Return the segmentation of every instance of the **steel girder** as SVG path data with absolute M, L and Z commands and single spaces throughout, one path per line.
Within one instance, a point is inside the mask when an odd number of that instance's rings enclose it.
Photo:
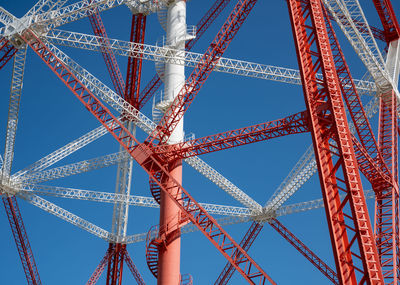
M 396 116 L 397 112 L 397 102 L 395 93 L 392 91 L 382 95 L 380 103 L 379 137 L 378 141 L 380 150 L 385 161 L 390 170 L 393 186 L 382 189 L 374 189 L 376 193 L 375 206 L 375 239 L 382 268 L 383 276 L 386 284 L 397 284 L 400 280 L 400 267 L 399 216 L 399 200 L 398 177 L 398 135 L 397 137 L 398 121 Z
M 325 208 L 339 282 L 349 284 L 358 284 L 358 277 L 360 283 L 376 284 L 383 281 L 382 273 L 361 182 L 350 132 L 341 95 L 339 82 L 324 20 L 323 10 L 321 2 L 317 0 L 288 0 L 288 6 L 298 60 L 302 77 L 304 96 L 310 115 L 312 129 L 311 130 Z M 323 74 L 323 80 L 318 80 L 314 75 L 320 70 Z M 340 192 L 345 193 L 345 199 L 340 199 Z M 356 265 L 354 258 L 360 260 Z

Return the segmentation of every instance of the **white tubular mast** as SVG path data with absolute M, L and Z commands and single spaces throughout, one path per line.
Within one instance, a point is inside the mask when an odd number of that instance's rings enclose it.
M 385 68 L 385 62 L 381 54 L 370 29 L 358 0 L 348 0 L 344 1 L 336 0 L 323 0 L 324 4 L 332 15 L 362 61 L 374 79 L 378 90 L 378 95 L 392 89 L 397 91 L 397 86 L 395 86 L 392 79 L 386 71 Z M 358 29 L 354 22 L 365 24 L 366 29 L 362 32 Z
M 4 158 L 2 176 L 2 180 L 9 179 L 13 160 L 15 139 L 18 121 L 18 116 L 23 83 L 24 69 L 25 65 L 26 53 L 26 46 L 22 46 L 16 53 L 14 57 L 14 61 L 12 78 L 10 95 L 10 99 L 8 115 L 7 130 L 5 146 Z
M 97 128 L 82 136 L 75 140 L 60 148 L 46 156 L 29 166 L 24 169 L 19 171 L 11 177 L 16 178 L 22 175 L 26 175 L 27 173 L 31 173 L 39 171 L 45 169 L 73 153 L 99 138 L 108 133 L 106 128 L 103 125 Z
M 141 44 L 113 39 L 110 39 L 110 47 L 114 53 L 121 56 L 141 56 L 143 59 L 158 62 L 162 61 L 189 67 L 195 67 L 201 59 L 202 54 L 191 52 L 180 53 L 176 50 L 170 48 Z M 298 70 L 255 63 L 240 60 L 225 58 L 220 58 L 214 70 L 215 71 L 237 75 L 281 82 L 292 84 L 301 85 L 300 74 Z M 95 51 L 101 52 L 102 41 L 99 37 L 91 35 L 60 30 L 52 30 L 46 35 L 46 39 L 53 44 Z M 375 83 L 361 80 L 354 80 L 358 90 L 363 93 L 370 92 L 375 90 Z
M 99 157 L 70 164 L 54 168 L 29 174 L 22 176 L 18 179 L 20 182 L 32 184 L 40 183 L 46 181 L 57 179 L 86 172 L 114 165 L 121 161 L 130 159 L 130 155 L 125 152 L 121 152 L 115 153 Z

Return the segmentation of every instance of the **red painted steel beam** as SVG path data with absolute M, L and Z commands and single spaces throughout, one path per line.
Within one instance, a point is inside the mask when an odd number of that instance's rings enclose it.
M 124 244 L 116 243 L 118 244 L 111 243 L 109 244 L 109 248 L 110 254 L 108 255 L 107 268 L 107 273 L 106 284 L 109 285 L 122 285 L 123 267 L 124 258 L 126 250 L 126 245 Z
M 172 176 L 163 166 L 163 161 L 159 162 L 147 144 L 140 144 L 137 140 L 123 125 L 79 80 L 43 43 L 33 32 L 28 29 L 21 36 L 33 50 L 48 66 L 71 91 L 86 108 L 90 112 L 96 117 L 99 121 L 142 167 L 151 178 L 155 180 L 165 194 L 179 207 L 182 212 L 210 241 L 234 266 L 248 282 L 261 282 L 263 285 L 267 280 L 274 284 L 273 280 L 250 257 L 197 202 L 188 193 Z M 244 257 L 238 261 L 233 259 L 236 250 L 240 251 Z M 162 174 L 159 176 L 154 175 L 158 172 Z M 171 188 L 167 188 L 166 181 L 170 187 Z
M 189 51 L 194 45 L 202 36 L 208 28 L 214 21 L 228 4 L 232 0 L 216 0 L 213 5 L 196 25 L 197 31 L 196 38 L 191 40 L 186 43 L 186 50 Z M 155 93 L 159 88 L 161 86 L 162 82 L 158 75 L 159 74 L 155 74 L 151 80 L 141 92 L 139 97 L 138 108 L 136 109 L 140 110 L 148 101 Z
M 389 187 L 377 193 L 375 201 L 375 236 L 382 269 L 383 276 L 386 284 L 398 284 L 400 281 L 400 264 L 399 260 L 400 256 L 399 227 L 399 200 L 398 177 L 398 140 L 397 131 L 398 127 L 397 112 L 397 105 L 396 96 L 394 91 L 390 91 L 380 97 L 379 143 L 380 148 L 385 161 L 389 167 L 394 187 Z
M 108 249 L 106 252 L 105 256 L 104 256 L 95 270 L 86 284 L 87 285 L 93 285 L 97 283 L 103 272 L 108 263 L 109 257 L 110 259 L 112 252 L 113 254 L 113 249 L 110 245 Z
M 165 113 L 163 117 L 160 121 L 157 128 L 149 136 L 146 140 L 146 143 L 152 143 L 156 140 L 163 144 L 169 137 L 179 122 L 183 117 L 185 113 L 205 82 L 220 58 L 224 53 L 244 22 L 257 1 L 258 0 L 239 0 L 238 2 L 211 44 L 198 63 L 169 108 Z
M 182 159 L 190 157 L 240 146 L 248 144 L 267 140 L 288 135 L 309 132 L 309 125 L 307 112 L 303 111 L 284 118 L 251 126 L 230 131 L 195 139 L 172 145 L 163 145 L 154 148 L 154 153 L 163 157 L 163 159 L 170 160 Z
M 379 15 L 384 31 L 386 42 L 389 43 L 400 38 L 400 27 L 398 22 L 390 0 L 373 0 L 373 2 Z
M 7 39 L 3 38 L 1 38 L 0 41 L 0 70 L 3 68 L 14 55 L 17 51 L 17 49 L 12 45 L 10 43 Z
M 336 272 L 333 270 L 321 259 L 299 239 L 283 225 L 276 219 L 272 219 L 268 221 L 271 226 L 305 257 L 325 276 L 334 284 L 339 284 Z M 253 222 L 250 227 L 240 244 L 247 252 L 263 228 L 263 223 Z M 233 274 L 235 270 L 228 262 L 225 267 L 219 276 L 214 285 L 224 285 L 228 283 Z
M 384 186 L 391 182 L 389 171 L 378 148 L 375 137 L 365 112 L 349 69 L 338 41 L 330 20 L 327 16 L 327 10 L 323 7 L 324 10 L 325 22 L 334 61 L 343 97 L 350 115 L 354 124 L 355 129 L 359 138 L 360 145 L 360 149 L 368 154 L 371 159 L 357 160 L 360 168 L 372 185 L 375 185 L 374 189 L 378 191 L 383 188 L 375 187 L 379 185 Z
M 352 140 L 357 162 L 359 169 L 363 174 L 371 183 L 377 193 L 383 189 L 387 188 L 392 186 L 393 184 L 391 177 L 384 173 L 377 163 L 377 161 L 370 156 L 365 149 L 353 134 Z
M 27 234 L 19 208 L 15 195 L 9 197 L 2 197 L 5 209 L 15 241 L 22 264 L 28 284 L 31 285 L 37 285 L 42 284 L 40 278 L 32 251 Z
M 142 65 L 142 54 L 139 53 L 139 55 L 132 54 L 132 57 L 128 58 L 127 74 L 126 81 L 125 94 L 125 98 L 130 104 L 136 108 L 140 109 L 139 104 L 139 96 L 140 84 Z M 144 42 L 146 22 L 146 16 L 142 14 L 132 15 L 132 21 L 131 28 L 130 41 L 133 42 L 143 44 Z
M 263 227 L 263 223 L 253 222 L 252 223 L 250 227 L 243 238 L 240 243 L 240 246 L 247 252 L 248 252 L 256 238 L 261 231 Z M 230 279 L 233 275 L 235 271 L 235 269 L 232 265 L 231 263 L 227 262 L 223 270 L 219 276 L 214 284 L 217 285 L 228 284 L 228 283 Z M 240 258 L 239 252 L 238 251 L 236 258 Z
M 126 251 L 124 256 L 125 262 L 130 270 L 134 278 L 138 285 L 145 285 L 145 283 L 142 277 L 137 268 L 133 262 L 131 258 L 128 253 L 128 251 Z
M 311 131 L 322 192 L 337 272 L 340 284 L 358 284 L 358 278 L 360 283 L 374 284 L 383 283 L 383 276 L 365 199 L 350 132 L 341 95 L 341 89 L 324 20 L 323 9 L 319 0 L 287 0 L 300 71 L 305 101 L 310 114 Z M 316 74 L 320 72 L 324 75 L 322 79 L 317 79 Z M 345 198 L 339 197 L 342 192 Z
M 125 84 L 116 59 L 113 52 L 110 48 L 110 43 L 103 22 L 99 13 L 96 8 L 96 10 L 88 16 L 93 30 L 95 35 L 98 36 L 101 44 L 100 48 L 110 76 L 114 87 L 116 91 L 120 96 L 124 97 Z
M 307 259 L 325 276 L 334 284 L 339 285 L 338 277 L 335 271 L 333 270 L 322 260 L 310 249 L 299 239 L 291 232 L 281 223 L 276 219 L 274 218 L 268 221 L 271 226 Z

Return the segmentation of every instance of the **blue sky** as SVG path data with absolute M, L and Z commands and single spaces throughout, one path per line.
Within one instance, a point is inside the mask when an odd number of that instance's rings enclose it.
M 13 172 L 18 171 L 99 125 L 96 120 L 38 57 L 32 51 L 28 51 L 19 123 L 16 141 Z M 185 116 L 185 130 L 193 132 L 199 137 L 284 117 L 305 109 L 301 87 L 280 83 L 213 72 Z M 81 284 L 85 283 L 107 250 L 107 243 L 21 200 L 20 206 L 43 284 Z M 300 134 L 206 155 L 202 158 L 261 204 L 265 203 L 311 143 L 310 134 Z M 297 62 L 286 4 L 282 1 L 259 1 L 224 55 L 228 57 L 297 69 Z M 267 224 L 248 253 L 279 284 L 329 284 L 327 279 Z M 226 261 L 207 239 L 198 232 L 182 236 L 181 272 L 193 274 L 195 284 L 209 284 L 215 281 Z M 324 211 L 323 209 L 281 217 L 281 221 L 334 269 L 334 264 Z M 0 214 L 1 239 L 0 284 L 22 284 L 26 282 L 5 213 Z M 197 201 L 236 206 L 242 205 L 185 164 L 183 185 Z M 116 166 L 49 182 L 44 184 L 110 192 L 115 191 Z M 81 201 L 44 197 L 60 206 L 108 230 L 111 226 L 112 205 Z M 129 8 L 119 7 L 101 14 L 110 37 L 128 40 L 131 18 Z M 112 86 L 101 55 L 97 53 L 61 47 L 66 53 L 108 85 Z M 60 162 L 57 166 L 118 151 L 118 144 L 109 134 Z M 152 225 L 158 224 L 158 209 L 132 207 L 130 211 L 128 234 L 147 232 Z M 12 62 L 0 71 L 0 127 L 0 149 L 4 148 L 6 130 L 9 90 L 11 78 Z M 128 245 L 128 250 L 146 283 L 155 284 L 155 279 L 148 269 L 145 260 L 145 243 Z M 316 174 L 286 203 L 306 201 L 321 197 L 318 179 Z M 204 52 L 236 2 L 232 2 L 191 51 Z M 354 77 L 359 79 L 366 70 L 339 30 L 338 35 Z M 189 1 L 187 5 L 187 25 L 195 25 L 211 5 L 213 1 Z M 147 175 L 135 164 L 133 179 L 132 194 L 150 196 Z M 155 44 L 164 34 L 155 15 L 149 15 L 145 43 Z M 33 5 L 34 1 L 10 1 L 0 0 L 0 5 L 19 18 Z M 59 28 L 86 33 L 92 33 L 88 18 Z M 240 241 L 250 224 L 242 224 L 224 228 L 235 240 Z M 380 23 L 371 1 L 362 1 L 370 24 L 380 27 Z M 154 62 L 144 62 L 142 82 L 143 87 L 155 73 Z M 118 56 L 119 65 L 125 77 L 127 59 Z M 236 272 L 230 284 L 244 284 L 244 279 Z M 126 268 L 124 282 L 135 282 Z M 142 110 L 151 117 L 151 103 Z M 393 1 L 395 11 L 400 11 L 400 3 Z M 138 132 L 138 138 L 142 141 L 145 137 L 143 132 Z M 364 181 L 364 189 L 371 187 Z M 373 119 L 374 131 L 378 127 Z

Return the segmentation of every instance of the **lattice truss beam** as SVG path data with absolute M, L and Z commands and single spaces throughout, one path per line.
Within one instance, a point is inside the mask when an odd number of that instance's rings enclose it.
M 33 184 L 106 166 L 128 160 L 128 155 L 124 152 L 51 170 L 52 174 L 43 170 L 75 151 L 67 146 L 61 150 L 46 157 L 24 170 L 19 171 L 13 176 L 11 185 L 2 190 L 8 193 L 16 194 L 34 204 L 109 241 L 115 241 L 115 237 L 105 231 L 35 195 L 36 194 L 115 203 L 113 202 L 129 199 L 131 205 L 154 207 L 154 199 L 144 197 L 121 195 L 83 190 L 62 188 L 52 189 L 48 186 Z M 106 46 L 118 54 L 130 57 L 134 56 L 155 61 L 172 62 L 194 67 L 199 64 L 202 54 L 187 53 L 185 58 L 168 58 L 169 49 L 140 44 L 136 46 L 132 43 L 115 40 L 110 40 L 107 44 L 101 43 L 103 37 L 99 37 L 56 30 L 52 30 L 46 37 L 51 42 L 64 45 L 77 47 L 100 51 Z M 280 207 L 290 195 L 282 199 L 282 191 L 277 191 L 263 210 L 263 213 L 259 212 L 261 206 L 250 198 L 250 203 L 238 198 L 247 208 L 205 204 L 200 204 L 210 213 L 242 217 L 240 223 L 255 217 L 255 208 L 260 219 L 291 212 L 299 212 L 307 209 L 320 207 L 323 201 L 306 202 L 305 204 Z M 50 50 L 68 66 L 78 79 L 90 86 L 89 90 L 104 100 L 120 112 L 126 112 L 131 119 L 136 121 L 149 134 L 155 130 L 155 124 L 133 108 L 127 106 L 126 102 L 116 99 L 116 94 L 101 84 L 93 76 L 85 82 L 88 72 L 77 65 L 54 46 L 49 45 Z M 221 57 L 213 70 L 236 74 L 291 83 L 300 84 L 299 71 L 229 59 L 225 59 Z M 117 1 L 111 5 L 106 1 L 82 1 L 52 13 L 52 19 L 50 20 L 49 12 L 39 16 L 31 29 L 47 24 L 47 29 L 53 28 L 68 22 L 87 16 L 88 12 L 96 8 L 100 11 L 119 5 L 123 2 Z M 291 191 L 302 184 L 315 170 L 315 164 L 309 163 L 311 155 L 306 156 L 301 162 L 301 170 L 298 164 L 289 176 L 292 180 L 289 187 Z M 246 195 L 230 182 L 224 178 L 214 174 L 213 178 L 215 183 L 235 197 Z M 74 148 L 82 147 L 106 133 L 108 128 L 103 126 L 97 129 L 95 136 L 78 139 Z M 372 81 L 354 80 L 360 93 L 365 92 L 373 92 L 377 89 Z M 10 46 L 0 61 L 3 67 L 13 55 L 19 53 L 2 37 L 3 44 L 1 51 L 5 47 Z M 62 7 L 66 1 L 44 1 L 40 9 L 49 11 Z M 2 173 L 3 177 L 10 175 L 11 164 L 12 160 L 6 161 L 10 156 L 6 148 Z M 186 159 L 191 166 L 196 165 L 201 173 L 199 164 L 206 164 L 196 157 Z M 130 6 L 141 11 L 155 8 L 154 3 L 145 8 L 137 3 Z M 1 19 L 9 25 L 15 24 L 16 19 L 10 16 Z M 373 114 L 377 105 L 373 98 L 371 105 L 371 111 L 366 114 Z M 293 181 L 294 174 L 302 176 L 302 182 Z M 126 240 L 137 241 L 136 237 L 130 236 Z M 191 147 L 200 140 L 188 143 Z M 29 12 L 24 16 L 31 16 L 36 12 Z M 208 166 L 208 173 L 216 171 Z M 7 29 L 3 28 L 0 32 L 7 34 Z M 348 17 L 347 27 L 352 24 Z M 19 45 L 20 52 L 26 50 Z M 382 86 L 378 84 L 378 91 L 382 90 Z M 354 20 L 354 12 L 352 16 L 355 23 L 362 20 Z M 391 79 L 385 78 L 392 86 Z M 342 22 L 344 12 L 342 8 Z M 109 130 L 113 123 L 109 123 Z M 42 177 L 51 177 L 55 177 L 48 179 Z M 340 17 L 335 19 L 340 22 Z M 190 205 L 195 208 L 195 203 Z M 382 76 L 383 72 L 378 69 Z

